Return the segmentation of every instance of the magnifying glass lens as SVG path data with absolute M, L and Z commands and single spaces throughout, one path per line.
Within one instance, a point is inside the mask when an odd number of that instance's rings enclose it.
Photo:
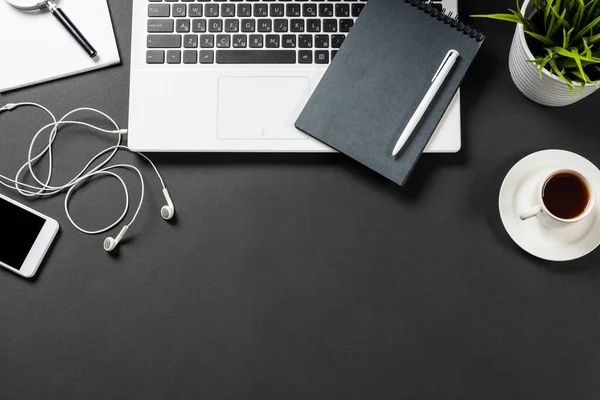
M 21 10 L 30 11 L 42 9 L 46 7 L 47 0 L 6 0 L 7 3 L 16 8 Z

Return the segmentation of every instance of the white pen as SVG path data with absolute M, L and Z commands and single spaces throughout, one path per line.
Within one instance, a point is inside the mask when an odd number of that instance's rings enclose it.
M 431 82 L 431 86 L 400 136 L 398 141 L 393 151 L 392 156 L 396 156 L 406 143 L 417 126 L 441 87 L 450 73 L 459 56 L 458 50 L 450 50 L 444 58 L 440 66 L 436 72 Z

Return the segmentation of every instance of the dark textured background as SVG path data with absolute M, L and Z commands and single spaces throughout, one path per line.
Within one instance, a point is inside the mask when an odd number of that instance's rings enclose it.
M 506 22 L 470 21 L 489 37 L 463 86 L 464 149 L 457 155 L 425 155 L 404 190 L 340 155 L 154 155 L 177 205 L 178 221 L 170 226 L 158 216 L 163 201 L 158 184 L 147 167 L 148 201 L 115 258 L 102 251 L 102 238 L 81 235 L 68 223 L 62 208 L 63 197 L 33 203 L 33 207 L 59 220 L 63 230 L 37 279 L 31 282 L 0 270 L 0 399 L 9 399 L 433 399 L 561 399 L 594 400 L 600 394 L 600 251 L 567 265 L 542 262 L 523 253 L 504 232 L 497 213 L 497 195 L 504 175 L 519 158 L 539 149 L 558 148 L 576 151 L 600 166 L 600 136 L 596 123 L 600 94 L 563 110 L 540 107 L 526 100 L 511 84 L 506 63 L 513 27 Z M 101 108 L 125 126 L 127 121 L 131 1 L 109 0 L 124 65 L 15 92 L 1 97 L 1 103 L 27 100 L 41 102 L 59 114 L 84 105 Z M 40 112 L 22 109 L 0 116 L 1 172 L 11 175 L 24 160 L 32 132 L 48 120 Z M 73 215 L 88 227 L 98 227 L 119 214 L 123 196 L 109 179 L 85 186 L 73 199 Z M 62 181 L 111 140 L 65 128 L 57 144 L 56 178 Z M 461 0 L 461 13 L 499 12 L 515 4 L 512 0 L 479 1 Z M 136 160 L 123 154 L 119 160 Z

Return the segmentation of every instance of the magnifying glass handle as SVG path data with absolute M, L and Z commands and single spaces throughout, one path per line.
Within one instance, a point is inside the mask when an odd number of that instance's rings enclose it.
M 97 52 L 94 48 L 77 28 L 73 23 L 62 10 L 62 9 L 58 7 L 54 1 L 48 1 L 47 6 L 54 16 L 69 32 L 72 36 L 81 46 L 92 59 L 97 56 Z

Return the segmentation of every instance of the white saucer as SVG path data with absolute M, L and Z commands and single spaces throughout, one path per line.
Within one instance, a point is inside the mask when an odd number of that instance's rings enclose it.
M 546 150 L 531 154 L 520 161 L 509 171 L 501 187 L 499 198 L 499 209 L 501 218 L 505 228 L 510 236 L 522 249 L 539 258 L 552 261 L 567 261 L 579 258 L 588 254 L 600 245 L 600 222 L 600 207 L 596 206 L 592 214 L 579 223 L 561 228 L 549 228 L 541 224 L 537 218 L 533 218 L 523 221 L 518 217 L 518 213 L 531 207 L 531 200 L 534 192 L 545 176 L 554 170 L 567 166 L 579 171 L 588 178 L 596 194 L 600 193 L 598 189 L 600 182 L 600 170 L 588 160 L 574 153 L 561 150 Z

